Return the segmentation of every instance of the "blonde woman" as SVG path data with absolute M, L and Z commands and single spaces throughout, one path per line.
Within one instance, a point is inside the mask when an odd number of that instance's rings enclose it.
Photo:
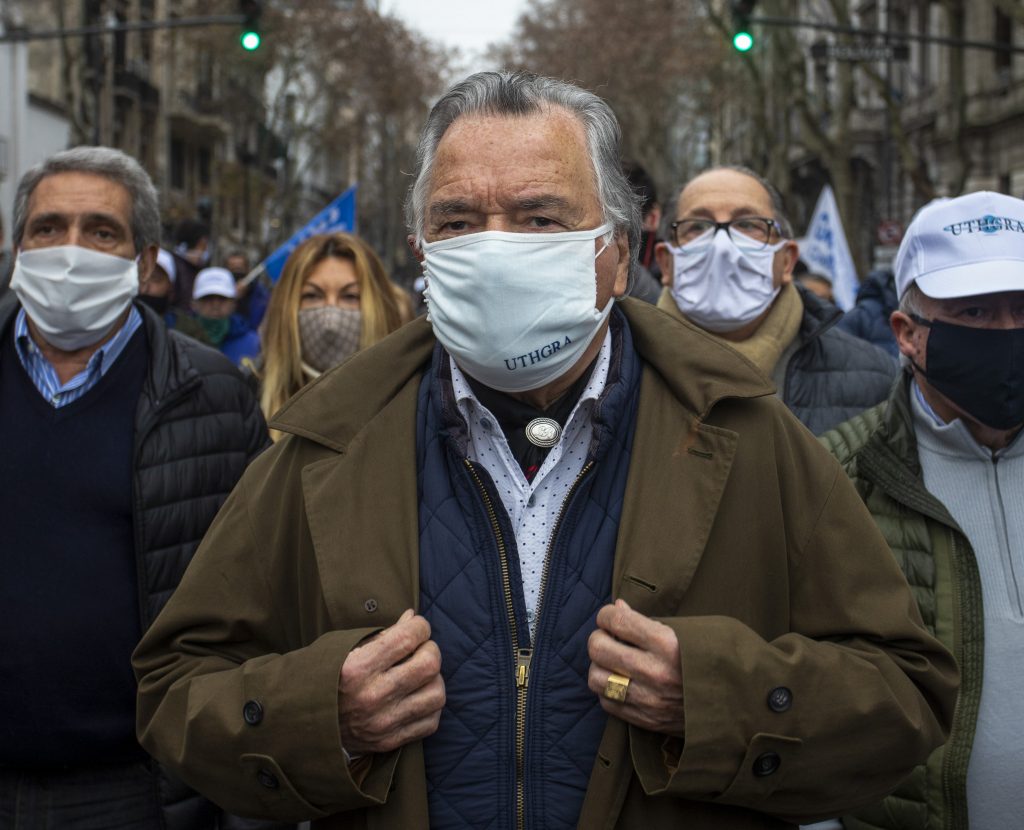
M 334 233 L 311 237 L 296 248 L 287 261 L 280 278 L 271 295 L 264 323 L 261 365 L 253 368 L 261 383 L 260 406 L 268 420 L 294 394 L 307 383 L 345 360 L 357 351 L 375 343 L 412 318 L 409 296 L 389 279 L 379 258 L 367 244 L 357 237 L 346 233 Z

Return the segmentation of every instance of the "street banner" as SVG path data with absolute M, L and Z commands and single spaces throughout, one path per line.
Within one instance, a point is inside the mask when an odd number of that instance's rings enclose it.
M 835 305 L 846 311 L 854 306 L 859 283 L 833 190 L 830 185 L 825 185 L 821 192 L 807 230 L 806 236 L 798 241 L 801 257 L 811 272 L 823 274 L 831 279 Z
M 313 235 L 338 232 L 354 233 L 356 217 L 356 197 L 357 185 L 355 183 L 322 210 L 267 258 L 260 267 L 268 276 L 271 281 L 276 283 L 289 256 L 301 243 Z

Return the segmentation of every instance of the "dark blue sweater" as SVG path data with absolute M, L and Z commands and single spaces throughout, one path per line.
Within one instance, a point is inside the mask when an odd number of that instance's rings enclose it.
M 145 757 L 134 736 L 135 686 L 129 658 L 141 634 L 138 579 L 133 538 L 132 481 L 135 412 L 149 361 L 144 329 L 139 329 L 97 386 L 73 403 L 55 409 L 44 400 L 21 365 L 8 330 L 0 342 L 0 514 L 3 536 L 0 580 L 0 766 L 23 768 L 123 762 Z

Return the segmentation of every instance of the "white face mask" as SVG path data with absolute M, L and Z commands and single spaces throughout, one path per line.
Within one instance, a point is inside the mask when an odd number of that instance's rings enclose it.
M 610 242 L 594 254 L 594 240 L 612 230 L 610 223 L 593 230 L 558 233 L 530 233 L 482 232 L 424 244 L 427 312 L 437 338 L 464 371 L 488 387 L 505 392 L 520 392 L 540 388 L 560 377 L 579 360 L 612 310 L 611 298 L 602 311 L 596 308 L 597 284 L 595 262 Z
M 18 254 L 12 276 L 11 287 L 18 297 L 26 312 L 47 342 L 64 351 L 74 351 L 94 344 L 107 334 L 138 292 L 138 262 L 74 245 L 66 245 L 23 251 Z
M 709 229 L 706 234 L 680 247 L 668 246 L 674 257 L 674 274 L 672 294 L 678 308 L 688 319 L 707 331 L 724 332 L 736 330 L 754 320 L 768 308 L 781 288 L 774 285 L 773 272 L 774 255 L 785 245 L 785 241 L 758 249 L 738 246 L 724 230 Z

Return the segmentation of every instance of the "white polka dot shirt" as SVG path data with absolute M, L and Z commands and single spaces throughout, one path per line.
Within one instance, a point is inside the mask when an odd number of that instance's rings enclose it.
M 551 535 L 566 496 L 584 466 L 593 433 L 591 415 L 595 402 L 605 388 L 611 356 L 611 334 L 608 330 L 589 381 L 567 420 L 558 444 L 552 447 L 532 482 L 527 480 L 508 444 L 497 419 L 474 395 L 464 375 L 450 358 L 453 388 L 459 410 L 468 425 L 468 455 L 470 460 L 482 466 L 492 478 L 515 533 L 531 640 L 535 634 L 543 568 Z

